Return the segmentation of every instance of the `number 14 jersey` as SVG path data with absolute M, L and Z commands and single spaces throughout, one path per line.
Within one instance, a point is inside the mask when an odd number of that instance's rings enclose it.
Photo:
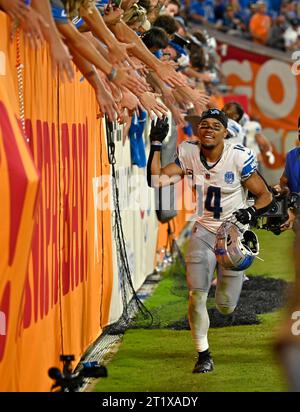
M 200 190 L 203 194 L 203 206 L 197 216 L 198 222 L 210 231 L 215 233 L 223 221 L 231 217 L 233 212 L 240 208 L 247 208 L 247 192 L 242 183 L 249 178 L 257 169 L 256 159 L 254 153 L 249 149 L 239 144 L 233 144 L 225 140 L 224 143 L 224 149 L 221 158 L 213 165 L 206 162 L 205 158 L 200 154 L 200 145 L 196 142 L 183 141 L 178 147 L 175 163 L 180 166 L 186 175 L 192 177 L 194 186 L 198 181 L 202 182 L 202 188 L 197 187 L 198 195 Z

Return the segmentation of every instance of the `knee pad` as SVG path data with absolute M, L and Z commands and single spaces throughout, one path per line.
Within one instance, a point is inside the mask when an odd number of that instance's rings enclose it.
M 227 315 L 231 314 L 235 310 L 236 306 L 226 306 L 218 304 L 216 304 L 216 307 L 219 312 L 223 315 Z

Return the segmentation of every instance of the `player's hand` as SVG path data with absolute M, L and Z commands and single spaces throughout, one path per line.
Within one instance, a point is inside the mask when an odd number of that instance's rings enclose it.
M 169 129 L 168 118 L 166 117 L 161 118 L 163 119 L 157 119 L 156 124 L 154 120 L 152 122 L 150 134 L 150 140 L 151 142 L 158 141 L 162 143 L 163 141 L 166 137 L 168 133 Z
M 245 225 L 246 224 L 253 223 L 256 221 L 257 215 L 255 207 L 251 206 L 253 207 L 251 207 L 244 209 L 240 209 L 233 213 L 233 214 L 237 220 L 239 222 Z

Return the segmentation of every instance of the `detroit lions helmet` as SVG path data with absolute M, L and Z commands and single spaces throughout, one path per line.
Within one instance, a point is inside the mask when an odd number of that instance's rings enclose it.
M 253 262 L 255 258 L 259 253 L 259 243 L 256 234 L 250 230 L 242 230 L 234 222 L 226 221 L 219 228 L 216 235 L 216 240 L 214 250 L 218 263 L 226 269 L 229 269 L 235 271 L 242 271 L 248 268 Z

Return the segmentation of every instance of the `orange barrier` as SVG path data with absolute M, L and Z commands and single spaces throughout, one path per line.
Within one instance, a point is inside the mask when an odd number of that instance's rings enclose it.
M 98 188 L 93 183 L 94 179 L 103 174 L 109 174 L 107 155 L 101 124 L 96 120 L 97 106 L 92 90 L 78 72 L 74 83 L 63 85 L 52 79 L 50 71 L 50 58 L 47 50 L 33 51 L 20 45 L 21 61 L 24 65 L 24 88 L 26 127 L 29 146 L 21 135 L 14 116 L 18 114 L 18 104 L 13 92 L 17 89 L 16 66 L 16 43 L 8 44 L 7 18 L 0 12 L 0 51 L 6 62 L 6 71 L 0 75 L 0 111 L 1 126 L 0 155 L 1 197 L 0 208 L 2 220 L 0 235 L 1 248 L 0 271 L 0 309 L 6 316 L 6 334 L 0 337 L 0 389 L 6 391 L 46 391 L 50 389 L 51 382 L 47 375 L 48 368 L 59 364 L 59 356 L 62 352 L 75 354 L 77 360 L 101 332 L 101 328 L 108 323 L 110 299 L 112 284 L 112 259 L 110 213 L 100 211 L 94 206 Z M 41 189 L 36 203 L 38 175 L 31 158 L 28 147 L 40 175 Z M 33 216 L 35 201 L 36 207 L 35 222 Z
M 37 195 L 39 178 L 26 144 L 21 134 L 13 112 L 7 88 L 2 76 L 0 76 L 0 189 L 1 196 L 0 205 L 1 224 L 0 229 L 0 310 L 5 323 L 4 332 L 0 334 L 0 390 L 16 389 L 16 379 L 20 366 L 18 361 L 20 353 L 17 334 L 19 329 L 21 305 L 24 289 L 29 254 L 34 223 L 34 214 Z
M 110 210 L 100 210 L 101 203 L 107 203 L 107 191 L 102 186 L 101 176 L 110 174 L 103 123 L 97 120 L 97 104 L 93 90 L 78 71 L 73 83 L 62 84 L 58 79 L 52 79 L 50 56 L 46 47 L 36 52 L 24 46 L 21 35 L 19 42 L 9 43 L 9 20 L 0 12 L 0 211 L 2 220 L 0 229 L 0 391 L 49 391 L 52 383 L 47 374 L 48 368 L 54 366 L 60 367 L 59 354 L 74 354 L 77 362 L 88 346 L 102 333 L 102 328 L 114 320 L 114 314 L 120 315 L 122 307 L 119 276 L 112 236 Z M 134 284 L 139 287 L 145 277 L 152 269 L 155 252 L 157 222 L 153 211 L 139 210 L 124 226 L 125 238 L 129 239 L 128 250 L 139 256 L 135 260 Z M 26 141 L 16 120 L 19 116 L 19 103 L 16 96 L 24 94 L 25 114 Z M 129 150 L 122 147 L 118 141 L 116 146 L 120 153 L 120 169 L 126 165 L 131 170 Z M 24 93 L 19 88 L 16 66 L 17 60 L 24 65 Z M 182 212 L 177 219 L 176 234 L 178 234 L 185 221 Z

